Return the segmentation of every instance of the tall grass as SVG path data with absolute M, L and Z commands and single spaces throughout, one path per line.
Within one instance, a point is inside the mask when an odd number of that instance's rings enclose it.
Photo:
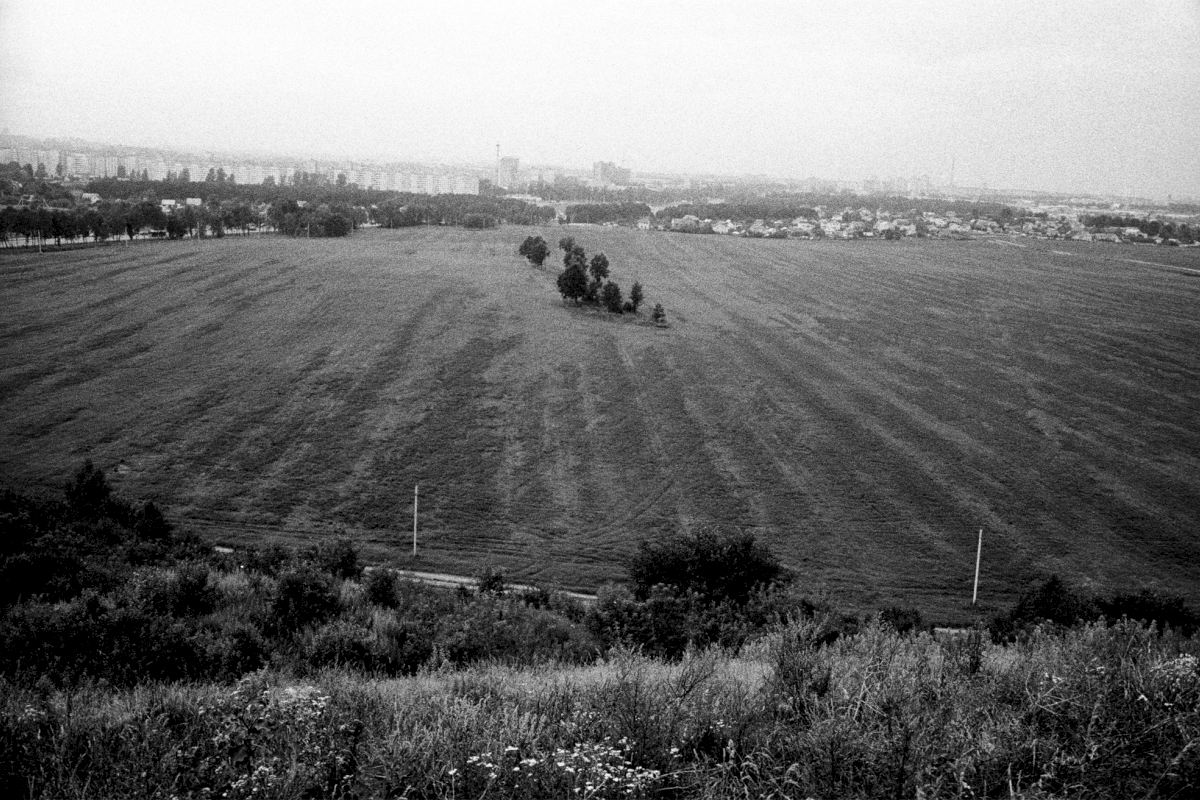
M 66 797 L 678 797 L 1184 797 L 1200 788 L 1200 672 L 1196 642 L 1129 623 L 1036 633 L 1018 643 L 998 646 L 979 636 L 900 635 L 878 622 L 828 645 L 820 644 L 819 620 L 778 627 L 736 656 L 720 650 L 692 651 L 673 664 L 622 649 L 591 665 L 428 667 L 410 678 L 371 679 L 338 667 L 301 678 L 276 671 L 259 672 L 234 686 L 158 685 L 118 691 L 93 684 L 68 692 L 42 687 L 5 686 L 0 708 L 0 754 L 7 796 Z

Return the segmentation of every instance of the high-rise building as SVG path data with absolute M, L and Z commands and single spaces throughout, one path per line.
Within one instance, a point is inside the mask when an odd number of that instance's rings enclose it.
M 479 191 L 479 180 L 477 176 L 464 174 L 459 174 L 455 176 L 454 188 L 453 190 L 455 194 L 465 194 L 478 195 Z
M 629 184 L 631 176 L 631 170 L 627 168 L 622 168 L 611 162 L 595 162 L 593 166 L 593 177 L 596 182 L 604 184 L 625 185 Z
M 504 157 L 499 160 L 497 171 L 497 186 L 506 189 L 513 189 L 517 184 L 517 178 L 519 170 L 519 159 L 515 157 Z

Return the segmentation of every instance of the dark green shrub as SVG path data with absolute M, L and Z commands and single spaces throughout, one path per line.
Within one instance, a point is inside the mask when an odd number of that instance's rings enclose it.
M 304 649 L 304 656 L 308 663 L 314 667 L 347 667 L 367 671 L 373 670 L 375 662 L 371 632 L 365 627 L 355 622 L 338 618 L 313 631 Z
M 623 304 L 621 291 L 619 285 L 611 281 L 604 285 L 601 295 L 602 301 L 608 312 L 618 314 L 623 313 Z
M 174 616 L 198 616 L 212 613 L 216 599 L 216 590 L 208 583 L 208 569 L 206 565 L 193 563 L 181 566 L 176 573 L 170 611 Z
M 899 633 L 906 633 L 912 631 L 918 632 L 923 629 L 922 613 L 914 607 L 904 607 L 892 605 L 884 608 L 880 613 L 880 620 Z
M 678 533 L 657 542 L 643 541 L 627 570 L 636 596 L 645 600 L 654 586 L 664 586 L 680 594 L 695 593 L 707 601 L 745 603 L 753 591 L 761 587 L 787 581 L 787 577 L 778 558 L 749 532 L 721 532 L 703 529 L 690 533 Z
M 989 631 L 993 641 L 1011 641 L 1020 633 L 1039 623 L 1049 623 L 1066 627 L 1098 618 L 1100 612 L 1094 601 L 1074 589 L 1056 575 L 1052 575 L 1049 579 L 1023 593 L 1016 604 L 1009 612 L 995 617 L 989 626 Z
M 556 660 L 574 663 L 589 661 L 599 653 L 599 643 L 585 627 L 573 624 L 554 613 L 530 608 L 520 603 L 494 595 L 484 595 L 461 606 L 455 613 L 438 620 L 435 643 L 452 663 L 463 664 L 491 660 L 525 664 Z
M 170 539 L 172 528 L 156 505 L 152 502 L 147 502 L 137 514 L 134 521 L 134 529 L 139 539 L 149 542 L 162 542 Z
M 76 473 L 72 482 L 68 483 L 65 489 L 67 501 L 75 513 L 84 518 L 96 518 L 102 514 L 111 494 L 111 489 L 102 470 L 95 467 L 89 458 Z
M 267 548 L 236 552 L 237 559 L 245 569 L 271 576 L 278 576 L 293 559 L 293 553 L 279 545 L 273 545 Z
M 337 578 L 348 579 L 357 578 L 362 572 L 357 549 L 347 537 L 339 537 L 333 541 L 320 543 L 312 555 L 312 560 L 319 569 Z
M 1136 594 L 1118 594 L 1106 599 L 1098 600 L 1097 605 L 1101 613 L 1112 623 L 1124 617 L 1134 621 L 1172 628 L 1185 636 L 1191 637 L 1196 631 L 1200 619 L 1194 611 L 1187 606 L 1183 598 L 1177 595 L 1160 594 L 1151 590 L 1143 590 Z
M 398 601 L 396 582 L 396 577 L 390 570 L 383 568 L 377 568 L 366 574 L 365 589 L 368 601 L 374 605 L 386 608 L 396 608 Z
M 269 659 L 269 649 L 260 632 L 252 625 L 238 624 L 222 633 L 215 657 L 222 677 L 229 679 L 239 678 L 247 673 L 256 671 L 266 665 Z
M 338 610 L 338 595 L 329 576 L 307 568 L 301 568 L 286 572 L 280 576 L 271 611 L 271 624 L 274 631 L 280 635 L 298 631 L 306 627 L 322 623 Z
M 504 595 L 506 591 L 505 577 L 503 571 L 497 568 L 491 567 L 485 567 L 476 577 L 476 589 L 479 594 L 484 595 Z
M 394 617 L 381 622 L 377 620 L 374 632 L 375 638 L 372 644 L 373 659 L 377 669 L 391 675 L 415 673 L 420 667 L 428 663 L 434 654 L 434 630 L 432 624 L 423 624 L 409 620 L 399 620 Z

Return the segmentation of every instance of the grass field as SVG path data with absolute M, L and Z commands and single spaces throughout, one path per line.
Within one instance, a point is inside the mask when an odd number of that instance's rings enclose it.
M 623 288 L 640 278 L 650 303 L 663 302 L 672 327 L 563 307 L 553 286 L 558 262 L 538 271 L 514 254 L 529 228 L 507 227 L 485 233 L 441 228 L 361 231 L 347 240 L 238 239 L 146 243 L 52 254 L 7 253 L 0 257 L 0 478 L 21 486 L 61 482 L 89 456 L 110 474 L 122 495 L 165 503 L 172 519 L 217 541 L 310 543 L 343 527 L 370 560 L 468 574 L 489 562 L 515 578 L 586 589 L 619 577 L 637 539 L 686 521 L 752 528 L 810 583 L 865 609 L 894 601 L 918 606 L 936 620 L 967 617 L 978 527 L 986 528 L 980 596 L 991 607 L 1011 601 L 1029 579 L 1053 572 L 1100 589 L 1151 586 L 1200 597 L 1200 251 L 1053 242 L 802 242 L 703 237 L 584 227 L 540 230 L 552 243 L 569 231 L 590 254 L 605 251 Z M 421 483 L 421 556 L 409 557 L 413 484 Z

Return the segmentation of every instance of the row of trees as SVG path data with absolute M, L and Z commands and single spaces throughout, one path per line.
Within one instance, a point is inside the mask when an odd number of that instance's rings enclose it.
M 645 203 L 631 202 L 619 202 L 603 204 L 580 204 L 566 206 L 565 213 L 569 222 L 576 223 L 603 224 L 601 223 L 621 223 L 630 224 L 642 218 L 652 216 L 651 207 Z
M 1113 227 L 1128 228 L 1136 228 L 1145 236 L 1153 238 L 1177 239 L 1184 243 L 1190 243 L 1200 236 L 1200 231 L 1185 223 L 1177 223 L 1173 221 L 1163 221 L 1126 215 L 1106 214 L 1083 216 L 1080 221 L 1088 227 L 1105 228 Z
M 643 290 L 640 283 L 635 282 L 631 288 L 628 301 L 623 300 L 620 286 L 610 278 L 610 264 L 604 253 L 595 254 L 589 263 L 584 250 L 570 236 L 561 238 L 558 245 L 564 252 L 564 268 L 555 281 L 564 300 L 573 300 L 577 306 L 586 303 L 594 305 L 601 304 L 611 313 L 619 314 L 626 311 L 636 313 L 643 299 Z M 536 240 L 527 248 L 540 253 L 545 247 L 544 242 L 539 245 Z
M 247 232 L 263 222 L 261 212 L 246 203 L 230 202 L 197 206 L 185 206 L 169 214 L 156 202 L 105 201 L 94 206 L 66 208 L 48 206 L 40 208 L 8 207 L 0 210 L 0 242 L 6 246 L 52 242 L 56 245 L 82 240 L 105 241 L 125 236 L 132 239 L 148 231 L 152 235 L 173 238 L 210 236 L 222 237 L 229 231 Z

